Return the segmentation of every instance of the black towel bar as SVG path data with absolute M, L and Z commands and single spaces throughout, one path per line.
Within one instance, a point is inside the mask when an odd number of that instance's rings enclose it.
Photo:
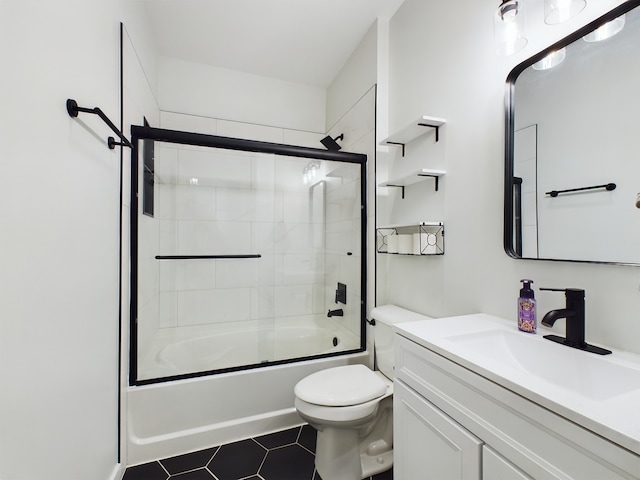
M 243 255 L 159 255 L 155 256 L 155 259 L 160 260 L 181 260 L 204 259 L 238 259 L 257 258 L 261 258 L 261 254 L 245 254 Z
M 70 117 L 77 117 L 79 112 L 95 114 L 99 116 L 120 139 L 122 142 L 118 142 L 112 137 L 108 137 L 107 144 L 110 149 L 114 149 L 117 144 L 131 148 L 134 146 L 130 142 L 104 113 L 99 107 L 91 108 L 80 107 L 74 99 L 67 99 L 66 104 L 67 111 Z
M 552 197 L 556 197 L 560 194 L 564 193 L 575 192 L 590 190 L 603 188 L 607 190 L 607 191 L 611 191 L 616 189 L 616 183 L 609 183 L 607 184 L 599 185 L 587 187 L 583 187 L 571 189 L 559 190 L 553 190 L 549 192 L 545 192 L 546 195 L 550 195 Z

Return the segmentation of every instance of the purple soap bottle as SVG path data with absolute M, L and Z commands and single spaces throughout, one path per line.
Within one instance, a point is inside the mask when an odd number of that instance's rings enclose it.
M 536 333 L 537 328 L 536 311 L 536 303 L 533 289 L 531 288 L 532 280 L 524 279 L 520 281 L 523 283 L 523 287 L 520 291 L 520 296 L 518 299 L 518 326 L 519 330 L 529 333 Z

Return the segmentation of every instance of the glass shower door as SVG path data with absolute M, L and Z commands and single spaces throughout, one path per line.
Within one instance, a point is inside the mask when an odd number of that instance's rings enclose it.
M 363 226 L 362 163 L 262 152 L 200 146 L 148 139 L 139 141 L 137 169 L 132 183 L 137 189 L 137 214 L 132 227 L 135 250 L 135 331 L 132 335 L 136 383 L 147 383 L 163 379 L 248 368 L 306 358 L 356 351 L 363 349 Z M 336 304 L 338 284 L 347 291 Z M 146 153 L 153 161 L 143 161 Z

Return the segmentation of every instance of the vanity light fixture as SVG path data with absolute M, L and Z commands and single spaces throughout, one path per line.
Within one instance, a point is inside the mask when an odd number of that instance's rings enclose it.
M 586 0 L 544 0 L 544 20 L 546 24 L 556 24 L 564 22 L 575 16 L 585 8 L 586 4 Z
M 583 40 L 587 42 L 599 42 L 614 36 L 618 33 L 624 28 L 625 24 L 625 16 L 624 14 L 611 21 L 606 23 L 592 32 L 584 36 Z
M 496 53 L 500 55 L 511 55 L 523 49 L 527 43 L 527 39 L 525 35 L 526 25 L 526 18 L 523 0 L 504 0 L 500 5 L 494 15 L 494 31 L 496 46 Z
M 566 48 L 562 48 L 552 52 L 539 61 L 533 64 L 532 68 L 536 70 L 547 70 L 552 68 L 558 65 L 563 62 L 566 56 Z

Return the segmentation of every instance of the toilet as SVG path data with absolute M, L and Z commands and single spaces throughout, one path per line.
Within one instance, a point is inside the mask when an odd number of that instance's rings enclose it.
M 318 431 L 315 462 L 317 471 L 323 480 L 360 480 L 390 469 L 393 464 L 393 400 L 394 336 L 393 325 L 402 322 L 424 320 L 430 318 L 394 305 L 385 305 L 372 309 L 371 316 L 375 322 L 373 328 L 376 371 L 359 364 L 331 368 L 314 373 L 300 380 L 295 387 L 295 406 L 300 416 Z

